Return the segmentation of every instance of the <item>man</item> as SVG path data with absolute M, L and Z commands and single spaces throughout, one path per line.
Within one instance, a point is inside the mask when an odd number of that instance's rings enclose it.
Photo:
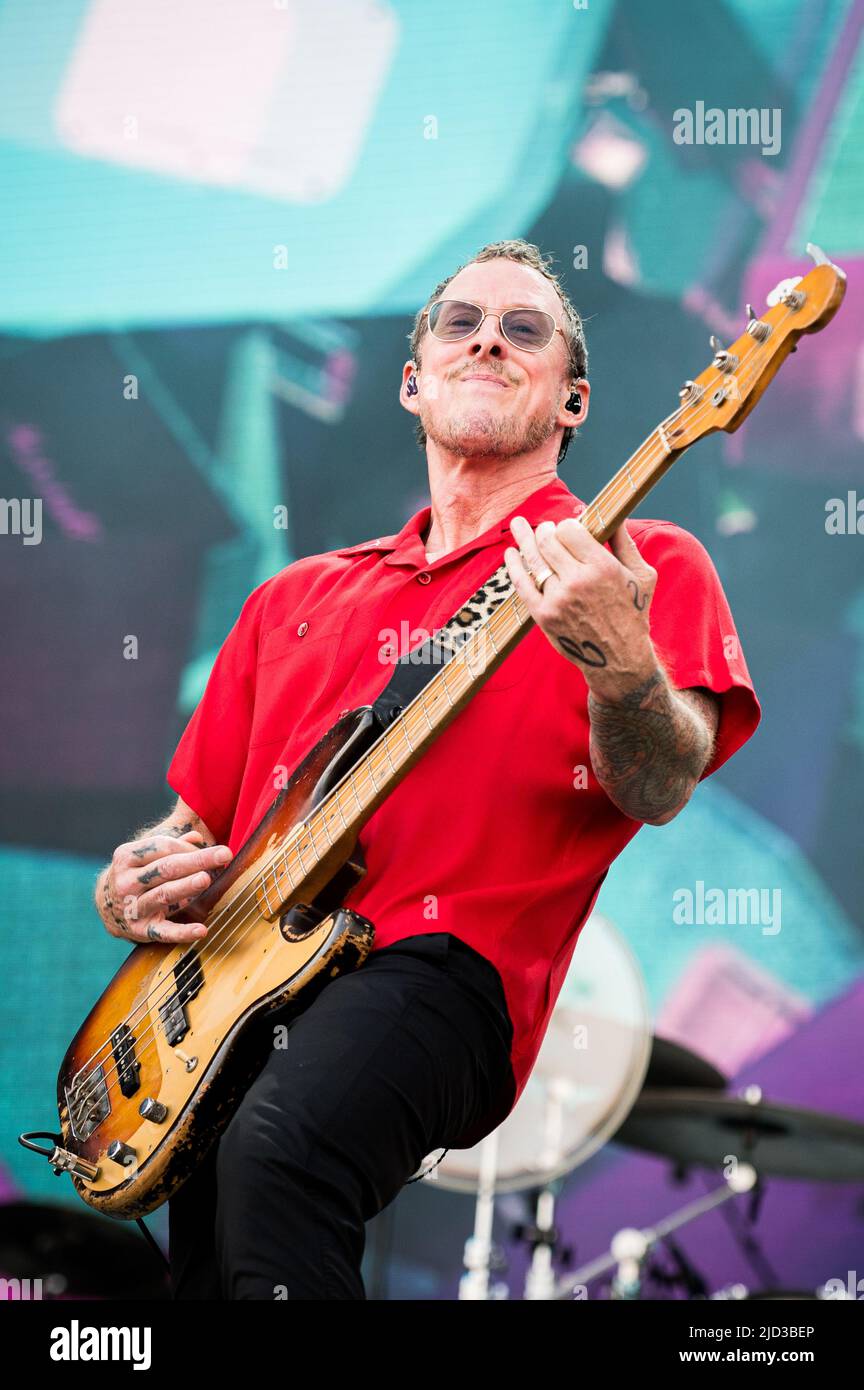
M 274 1049 L 215 1147 L 169 1204 L 172 1287 L 176 1298 L 365 1298 L 360 1271 L 366 1221 L 388 1204 L 434 1149 L 472 1145 L 504 1119 L 527 1081 L 578 938 L 612 860 L 645 822 L 663 826 L 682 811 L 699 780 L 719 767 L 753 732 L 761 716 L 728 606 L 711 561 L 697 539 L 666 521 L 630 521 L 602 546 L 575 519 L 584 506 L 557 477 L 557 463 L 589 409 L 582 323 L 537 248 L 520 241 L 489 246 L 439 286 L 416 319 L 400 394 L 426 448 L 431 501 L 396 534 L 299 560 L 248 596 L 166 775 L 180 799 L 165 821 L 119 849 L 96 887 L 107 930 L 131 940 L 190 941 L 208 929 L 165 916 L 189 901 L 249 836 L 300 759 L 346 709 L 373 702 L 392 676 L 392 662 L 446 623 L 503 562 L 535 625 L 368 821 L 359 839 L 367 871 L 345 902 L 375 923 L 375 945 L 363 967 L 332 982 L 290 1028 L 285 1048 Z

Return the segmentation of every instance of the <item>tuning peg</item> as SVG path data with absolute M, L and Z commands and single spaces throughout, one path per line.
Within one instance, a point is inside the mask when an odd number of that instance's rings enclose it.
M 755 312 L 751 304 L 747 303 L 746 310 L 748 320 L 746 332 L 758 342 L 764 342 L 768 337 L 772 330 L 772 325 L 756 317 Z
M 714 353 L 714 366 L 722 372 L 733 372 L 738 364 L 739 358 L 725 349 L 715 335 L 711 335 L 710 344 Z
M 810 256 L 816 265 L 828 265 L 832 264 L 829 259 L 818 245 L 808 242 L 805 248 L 807 255 Z
M 783 280 L 766 296 L 766 303 L 770 308 L 782 303 L 793 310 L 801 308 L 806 300 L 806 295 L 795 288 L 801 281 L 801 276 L 795 276 Z
M 704 392 L 704 387 L 691 380 L 688 379 L 678 393 L 683 404 L 689 405 L 700 399 Z

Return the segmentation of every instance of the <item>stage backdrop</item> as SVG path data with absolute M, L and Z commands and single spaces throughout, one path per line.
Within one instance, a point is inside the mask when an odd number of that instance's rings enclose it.
M 805 271 L 805 243 L 816 242 L 849 273 L 847 306 L 825 334 L 807 341 L 741 432 L 700 443 L 637 511 L 685 526 L 710 550 L 730 601 L 764 713 L 759 732 L 668 827 L 644 829 L 609 873 L 597 906 L 630 940 L 645 978 L 657 1030 L 700 1051 L 730 1076 L 773 1085 L 778 1099 L 863 1118 L 860 1014 L 840 1007 L 862 974 L 861 797 L 864 774 L 864 351 L 862 347 L 864 96 L 861 0 L 603 2 L 334 0 L 328 2 L 58 0 L 49 7 L 5 0 L 0 13 L 0 483 L 6 521 L 0 542 L 3 613 L 1 907 L 0 1160 L 7 1193 L 77 1203 L 70 1184 L 15 1143 L 19 1131 L 54 1126 L 54 1079 L 67 1042 L 125 954 L 90 906 L 93 882 L 115 847 L 174 801 L 163 775 L 219 648 L 250 590 L 299 557 L 395 531 L 427 499 L 425 465 L 397 396 L 413 316 L 438 282 L 486 243 L 521 236 L 550 253 L 586 323 L 593 389 L 589 422 L 571 447 L 561 477 L 587 501 L 676 402 L 680 385 L 710 362 L 709 334 L 730 342 L 778 279 Z M 378 1297 L 452 1296 L 471 1210 L 425 1184 L 407 1190 L 398 1205 L 407 1215 L 373 1288 Z M 780 1273 L 812 1282 L 845 1272 L 862 1246 L 862 1207 L 841 1190 L 808 1186 L 781 1198 L 783 1221 L 811 1223 Z M 591 1214 L 589 1256 L 623 1223 L 662 1216 L 679 1198 L 661 1190 L 640 1214 L 626 1207 L 635 1181 L 620 1149 L 572 1178 L 574 1231 Z M 778 892 L 779 928 L 675 922 L 675 893 L 698 886 Z M 829 1099 L 814 1048 L 794 1043 L 814 1026 L 837 1083 Z M 703 1257 L 720 1283 L 737 1268 L 720 1237 Z M 436 1247 L 416 1214 L 436 1211 Z M 736 140 L 728 113 L 754 112 Z

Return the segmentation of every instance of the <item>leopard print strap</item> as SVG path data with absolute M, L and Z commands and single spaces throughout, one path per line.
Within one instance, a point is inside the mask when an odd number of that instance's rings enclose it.
M 421 662 L 432 661 L 439 666 L 452 658 L 514 590 L 506 564 L 502 564 L 465 602 L 459 610 L 440 628 L 410 654 L 411 660 Z

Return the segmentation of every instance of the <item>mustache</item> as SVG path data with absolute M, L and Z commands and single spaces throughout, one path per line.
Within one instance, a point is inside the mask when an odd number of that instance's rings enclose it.
M 476 376 L 493 376 L 498 378 L 511 384 L 510 380 L 503 371 L 497 371 L 492 368 L 484 368 L 479 371 L 465 371 L 455 374 L 455 378 L 460 380 L 469 379 Z

